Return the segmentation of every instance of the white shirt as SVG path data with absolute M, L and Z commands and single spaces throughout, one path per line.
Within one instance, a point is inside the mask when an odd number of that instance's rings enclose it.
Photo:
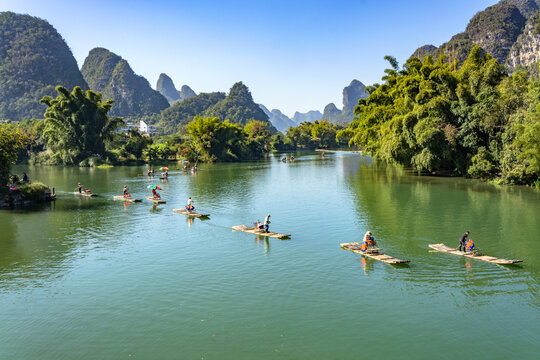
M 193 201 L 190 197 L 187 202 L 188 207 L 189 206 L 192 205 Z
M 269 221 L 270 215 L 267 215 L 265 219 L 264 224 L 266 225 L 270 224 L 270 219 Z

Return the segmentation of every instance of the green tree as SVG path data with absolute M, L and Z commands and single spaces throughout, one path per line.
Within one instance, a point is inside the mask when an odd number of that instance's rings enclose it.
M 89 90 L 85 92 L 79 87 L 75 87 L 71 93 L 65 87 L 59 86 L 55 88 L 58 94 L 55 99 L 49 96 L 43 97 L 40 102 L 48 106 L 45 113 L 45 126 L 43 137 L 49 150 L 58 154 L 63 164 L 76 164 L 93 156 L 102 156 L 106 155 L 105 143 L 113 137 L 114 132 L 123 122 L 121 118 L 111 118 L 106 115 L 111 109 L 113 101 L 109 100 L 102 102 L 101 94 Z
M 123 147 L 125 153 L 133 155 L 137 160 L 142 160 L 143 152 L 146 147 L 152 143 L 151 138 L 141 135 L 137 128 L 135 128 L 129 132 L 129 139 Z
M 12 125 L 0 125 L 0 192 L 4 192 L 7 190 L 5 186 L 9 181 L 11 166 L 16 162 L 18 151 L 25 148 L 29 141 L 28 134 Z
M 220 161 L 231 161 L 241 159 L 245 137 L 245 133 L 240 125 L 230 123 L 227 121 L 222 122 L 217 117 L 210 117 L 204 118 L 197 115 L 187 126 L 187 130 L 192 139 L 193 145 L 201 160 L 209 162 Z

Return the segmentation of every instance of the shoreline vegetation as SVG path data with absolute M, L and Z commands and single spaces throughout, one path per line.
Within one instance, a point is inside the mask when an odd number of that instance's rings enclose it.
M 15 123 L 0 124 L 0 160 L 3 174 L 9 174 L 10 167 L 19 159 L 33 165 L 107 166 L 151 163 L 156 161 L 223 162 L 244 161 L 262 159 L 267 153 L 306 150 L 350 149 L 386 163 L 411 168 L 421 174 L 471 177 L 502 184 L 519 184 L 540 187 L 540 80 L 521 71 L 509 76 L 495 59 L 475 45 L 464 63 L 458 69 L 458 61 L 448 62 L 443 54 L 435 61 L 430 55 L 422 59 L 411 57 L 401 69 L 394 57 L 386 56 L 391 66 L 382 78 L 382 83 L 366 87 L 369 97 L 358 101 L 354 121 L 349 124 L 335 124 L 325 120 L 303 122 L 296 127 L 290 127 L 284 134 L 275 130 L 269 122 L 252 119 L 243 124 L 210 116 L 197 115 L 173 134 L 150 137 L 135 128 L 126 132 L 117 131 L 124 123 L 122 118 L 107 115 L 115 103 L 111 100 L 103 101 L 101 93 L 74 87 L 71 92 L 62 86 L 56 87 L 58 97 L 45 96 L 39 102 L 47 106 L 43 119 L 30 119 Z M 7 179 L 1 178 L 4 192 Z M 251 96 L 246 86 L 246 96 Z

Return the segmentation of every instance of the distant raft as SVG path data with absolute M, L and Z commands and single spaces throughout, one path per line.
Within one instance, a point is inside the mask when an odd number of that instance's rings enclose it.
M 253 227 L 248 227 L 245 225 L 239 225 L 231 227 L 233 228 L 231 229 L 236 230 L 250 233 L 264 236 L 276 238 L 281 239 L 288 238 L 292 235 L 290 234 L 281 234 L 272 232 L 268 232 L 268 233 Z
M 160 199 L 162 198 L 155 198 L 152 196 L 147 196 L 146 199 L 155 203 L 156 204 L 165 204 L 166 202 L 167 201 Z
M 118 196 L 114 196 L 113 199 L 115 200 L 119 200 L 129 202 L 142 202 L 142 199 L 137 199 L 130 197 Z
M 493 257 L 479 254 L 476 252 L 468 252 L 460 251 L 454 248 L 449 247 L 442 243 L 438 244 L 430 244 L 429 247 L 437 251 L 465 257 L 488 262 L 496 264 L 503 265 L 514 264 L 524 262 L 521 260 L 510 260 Z
M 378 248 L 366 250 L 365 252 L 361 251 L 360 249 L 362 242 L 353 242 L 351 243 L 344 243 L 340 244 L 341 248 L 355 252 L 360 254 L 366 257 L 374 259 L 385 263 L 392 264 L 398 264 L 409 263 L 411 260 L 401 260 L 382 253 L 381 249 Z
M 89 197 L 96 197 L 99 195 L 92 193 L 84 192 L 80 192 L 76 191 L 75 193 L 74 191 L 74 195 L 77 195 Z
M 211 215 L 209 214 L 203 214 L 192 211 L 188 211 L 187 209 L 182 209 L 173 209 L 173 212 L 176 213 L 182 214 L 188 216 L 200 218 L 204 217 L 208 217 Z

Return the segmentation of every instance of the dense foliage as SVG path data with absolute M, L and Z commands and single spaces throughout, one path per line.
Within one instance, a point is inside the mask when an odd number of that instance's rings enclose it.
M 158 124 L 161 130 L 165 134 L 170 134 L 178 131 L 198 115 L 205 117 L 216 117 L 222 121 L 228 120 L 231 123 L 245 125 L 253 119 L 267 123 L 270 130 L 275 131 L 269 121 L 269 118 L 263 110 L 255 103 L 249 90 L 242 82 L 237 82 L 230 90 L 228 96 L 221 92 L 207 93 L 202 93 L 187 99 L 176 102 L 170 108 L 166 109 L 161 112 L 161 118 Z
M 55 99 L 47 95 L 40 101 L 48 106 L 45 115 L 45 124 L 42 138 L 46 145 L 48 150 L 44 155 L 49 163 L 70 164 L 83 164 L 93 159 L 103 159 L 107 156 L 105 144 L 113 139 L 115 129 L 123 123 L 121 118 L 111 118 L 107 115 L 111 108 L 113 101 L 109 100 L 103 102 L 101 94 L 89 90 L 85 92 L 79 87 L 75 87 L 71 93 L 66 88 L 60 86 L 56 88 L 58 95 Z
M 247 124 L 245 128 L 238 124 L 232 123 L 228 121 L 222 121 L 216 117 L 204 117 L 196 116 L 193 121 L 188 124 L 186 128 L 190 138 L 187 144 L 192 150 L 192 160 L 205 162 L 222 161 L 234 161 L 261 158 L 270 148 L 270 132 L 267 128 L 267 123 L 253 120 Z
M 213 93 L 201 93 L 193 97 L 175 103 L 171 106 L 161 112 L 159 123 L 159 129 L 165 134 L 169 134 L 177 132 L 188 123 L 196 116 L 201 114 L 209 108 L 225 98 L 226 97 L 225 93 L 219 92 L 215 92 Z
M 92 90 L 101 92 L 103 97 L 114 100 L 115 106 L 111 110 L 111 116 L 137 116 L 158 113 L 169 106 L 167 99 L 157 91 L 153 90 L 148 82 L 144 77 L 136 75 L 131 68 L 126 60 L 104 48 L 96 48 L 91 50 L 84 63 L 81 70 L 84 78 Z
M 11 166 L 16 162 L 18 151 L 24 149 L 29 141 L 27 134 L 22 130 L 12 125 L 0 125 L 0 192 L 5 191 L 5 185 L 8 184 L 9 180 Z
M 255 103 L 249 90 L 242 82 L 239 82 L 234 84 L 226 98 L 225 98 L 209 108 L 204 113 L 204 115 L 210 117 L 216 117 L 222 120 L 227 120 L 230 122 L 244 125 L 252 119 L 267 122 L 269 118 L 259 106 Z
M 409 59 L 401 71 L 394 58 L 389 58 L 393 67 L 386 70 L 382 85 L 370 87 L 370 98 L 360 100 L 355 110 L 356 118 L 347 129 L 338 132 L 338 138 L 351 137 L 351 143 L 361 147 L 376 158 L 430 172 L 441 171 L 483 178 L 498 177 L 509 183 L 533 183 L 539 181 L 540 131 L 540 83 L 536 80 L 528 80 L 525 73 L 517 73 L 511 78 L 504 75 L 501 65 L 489 55 L 483 55 L 479 47 L 474 47 L 465 63 L 458 71 L 442 57 L 435 63 L 429 55 L 421 62 L 416 56 Z
M 78 68 L 76 61 L 66 43 L 54 28 L 44 20 L 27 15 L 22 15 L 9 12 L 1 12 L 0 18 L 0 119 L 9 119 L 15 121 L 31 118 L 39 118 L 43 113 L 45 107 L 38 102 L 44 95 L 55 95 L 55 86 L 60 85 L 70 88 L 78 85 L 86 90 L 87 86 Z
M 299 126 L 289 128 L 286 133 L 284 143 L 286 148 L 297 149 L 305 149 L 328 148 L 342 147 L 347 146 L 349 140 L 346 136 L 342 136 L 339 140 L 336 137 L 337 132 L 344 129 L 344 126 L 337 124 L 333 124 L 326 120 L 316 120 L 313 122 L 302 122 Z

